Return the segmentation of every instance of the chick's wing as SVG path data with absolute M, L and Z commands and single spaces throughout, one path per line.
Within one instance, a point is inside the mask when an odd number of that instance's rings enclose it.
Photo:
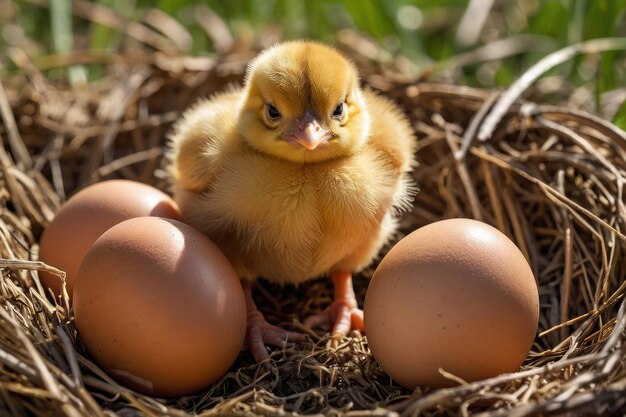
M 242 91 L 238 89 L 202 101 L 187 110 L 175 127 L 174 133 L 170 139 L 172 166 L 172 175 L 177 185 L 190 192 L 202 192 L 209 187 L 215 176 L 222 167 L 225 157 L 229 150 L 239 145 L 237 138 L 237 111 Z

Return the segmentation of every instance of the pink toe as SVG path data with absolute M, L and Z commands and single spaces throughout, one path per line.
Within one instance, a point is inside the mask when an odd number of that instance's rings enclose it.
M 351 320 L 351 326 L 353 330 L 357 330 L 362 332 L 365 330 L 364 321 L 364 317 L 363 310 L 358 309 L 354 309 L 352 313 Z
M 310 316 L 304 320 L 303 325 L 308 328 L 312 329 L 313 328 L 317 328 L 328 329 L 333 325 L 330 315 L 324 312 L 318 314 Z

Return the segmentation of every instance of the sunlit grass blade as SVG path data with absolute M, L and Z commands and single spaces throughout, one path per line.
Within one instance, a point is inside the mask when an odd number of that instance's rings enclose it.
M 71 0 L 52 0 L 50 4 L 51 31 L 54 48 L 58 53 L 66 53 L 71 51 L 73 46 L 73 30 L 71 4 Z M 68 73 L 68 77 L 70 84 L 74 85 L 78 84 L 85 83 L 87 79 L 87 75 L 85 67 L 77 65 L 69 66 Z

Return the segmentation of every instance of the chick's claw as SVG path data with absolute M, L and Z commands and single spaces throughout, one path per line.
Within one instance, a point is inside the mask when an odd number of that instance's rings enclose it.
M 303 323 L 305 327 L 313 328 L 332 329 L 331 335 L 336 343 L 342 337 L 346 335 L 352 330 L 364 331 L 364 326 L 363 311 L 358 308 L 358 304 L 353 289 L 351 273 L 344 271 L 336 271 L 331 274 L 334 286 L 335 299 L 331 305 L 322 312 L 307 318 Z
M 308 317 L 303 323 L 305 327 L 312 328 L 319 328 L 327 330 L 332 330 L 331 334 L 334 339 L 338 339 L 346 335 L 352 330 L 357 330 L 364 331 L 363 311 L 356 306 L 356 302 L 353 303 L 349 301 L 339 299 L 334 301 L 330 306 L 320 313 Z

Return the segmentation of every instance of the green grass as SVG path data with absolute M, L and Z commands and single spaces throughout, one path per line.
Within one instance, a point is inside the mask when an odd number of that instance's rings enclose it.
M 454 80 L 459 83 L 485 87 L 497 87 L 509 85 L 526 69 L 550 52 L 579 41 L 597 38 L 626 36 L 626 0 L 518 0 L 496 1 L 478 43 L 467 47 L 459 46 L 455 40 L 458 25 L 468 5 L 468 1 L 456 0 L 323 0 L 313 1 L 277 0 L 244 0 L 238 1 L 208 0 L 203 2 L 222 17 L 235 35 L 253 31 L 258 34 L 271 28 L 280 28 L 284 38 L 313 38 L 333 43 L 337 31 L 348 28 L 363 32 L 381 44 L 390 55 L 401 53 L 411 59 L 417 72 L 427 70 L 436 64 L 453 63 L 455 56 L 495 40 L 524 35 L 537 36 L 537 44 L 532 48 L 494 62 L 480 62 L 464 66 Z M 73 48 L 100 50 L 118 50 L 123 43 L 124 35 L 112 29 L 80 18 L 68 16 L 70 0 L 50 0 L 50 8 L 34 5 L 48 2 L 41 0 L 20 0 L 13 2 L 14 13 L 0 13 L 0 28 L 11 22 L 17 22 L 38 47 L 33 52 L 43 55 L 68 49 L 67 41 L 54 42 L 73 32 Z M 548 75 L 556 75 L 595 92 L 596 107 L 600 105 L 602 95 L 606 92 L 626 85 L 626 77 L 623 52 L 606 52 L 597 57 L 581 56 L 552 70 Z M 198 55 L 214 53 L 211 41 L 195 18 L 194 6 L 198 3 L 185 0 L 98 0 L 94 2 L 115 10 L 121 15 L 138 21 L 149 8 L 158 8 L 175 18 L 188 30 L 193 40 L 189 53 Z M 5 49 L 12 44 L 0 33 L 0 70 L 10 68 Z M 615 118 L 623 128 L 626 117 L 626 109 L 623 105 Z M 94 79 L 101 75 L 97 68 L 89 67 L 89 78 Z M 414 17 L 407 23 L 400 18 L 401 11 Z M 52 74 L 61 77 L 71 77 L 71 71 Z M 65 22 L 65 30 L 50 23 Z M 446 71 L 446 65 L 437 65 L 435 69 Z

